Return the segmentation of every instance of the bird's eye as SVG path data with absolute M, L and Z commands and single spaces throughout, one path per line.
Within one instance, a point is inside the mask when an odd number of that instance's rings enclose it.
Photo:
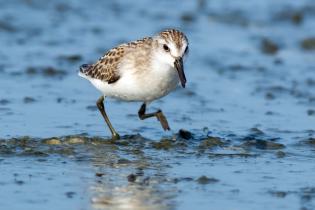
M 163 48 L 166 52 L 169 52 L 170 50 L 170 48 L 165 44 L 164 43 Z
M 185 53 L 186 55 L 189 51 L 188 45 L 185 49 L 184 55 Z

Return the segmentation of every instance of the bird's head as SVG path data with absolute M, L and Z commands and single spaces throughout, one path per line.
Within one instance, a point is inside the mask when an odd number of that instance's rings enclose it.
M 186 81 L 185 72 L 184 74 L 183 58 L 187 55 L 189 50 L 188 45 L 188 40 L 184 33 L 180 31 L 173 29 L 169 29 L 158 33 L 155 37 L 157 41 L 157 50 L 159 54 L 163 61 L 176 69 L 177 72 L 181 83 L 182 87 L 185 87 Z

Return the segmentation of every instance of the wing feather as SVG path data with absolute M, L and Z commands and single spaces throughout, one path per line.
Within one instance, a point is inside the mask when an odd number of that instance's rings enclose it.
M 141 46 L 147 42 L 149 41 L 151 44 L 152 38 L 150 37 L 146 37 L 146 38 L 125 44 L 120 45 L 117 47 L 111 49 L 94 64 L 90 65 L 85 64 L 85 68 L 82 68 L 82 64 L 80 72 L 88 77 L 98 79 L 103 81 L 108 82 L 108 84 L 114 83 L 119 80 L 120 77 L 119 66 L 123 58 L 126 54 L 126 53 L 131 52 L 131 50 Z

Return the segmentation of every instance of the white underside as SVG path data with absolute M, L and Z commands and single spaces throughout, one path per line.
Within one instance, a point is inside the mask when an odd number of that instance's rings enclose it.
M 125 69 L 119 80 L 111 84 L 109 84 L 100 80 L 91 78 L 86 76 L 79 73 L 80 76 L 89 80 L 103 95 L 107 97 L 111 97 L 123 100 L 130 101 L 135 101 L 150 102 L 166 95 L 176 88 L 179 83 L 179 80 L 177 72 L 175 69 L 169 66 L 163 66 L 164 71 L 159 70 L 157 71 L 153 69 L 147 70 L 140 75 L 136 72 L 132 70 Z M 158 67 L 161 68 L 161 66 Z

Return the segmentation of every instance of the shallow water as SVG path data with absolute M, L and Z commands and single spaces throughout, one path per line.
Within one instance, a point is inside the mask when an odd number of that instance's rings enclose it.
M 7 209 L 55 209 L 57 204 L 59 209 L 193 209 L 257 209 L 315 209 L 314 153 L 315 97 L 314 49 L 315 5 L 311 0 L 275 2 L 271 0 L 257 2 L 225 1 L 144 1 L 131 2 L 119 1 L 90 2 L 86 0 L 65 2 L 60 0 L 45 2 L 33 0 L 0 1 L 0 121 L 0 170 L 0 207 Z M 138 120 L 137 113 L 141 103 L 128 103 L 111 100 L 106 101 L 106 108 L 113 124 L 124 138 L 118 142 L 109 141 L 110 134 L 95 106 L 99 94 L 88 82 L 77 76 L 78 67 L 83 63 L 93 62 L 107 50 L 119 43 L 153 34 L 161 29 L 175 26 L 186 32 L 190 42 L 190 54 L 185 64 L 188 81 L 187 89 L 181 89 L 152 104 L 150 110 L 161 108 L 168 118 L 172 131 L 164 133 L 156 119 Z M 172 7 L 175 11 L 169 12 Z

